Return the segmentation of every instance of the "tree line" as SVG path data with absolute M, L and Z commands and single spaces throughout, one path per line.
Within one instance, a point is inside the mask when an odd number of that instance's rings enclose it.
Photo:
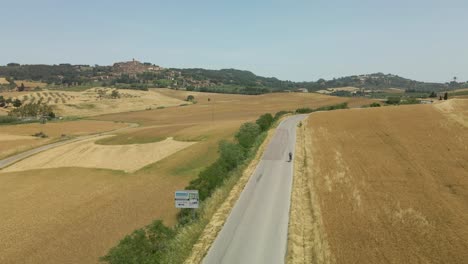
M 189 69 L 179 69 L 175 68 L 144 72 L 133 74 L 128 74 L 115 72 L 112 66 L 98 66 L 62 64 L 56 65 L 22 65 L 15 63 L 11 63 L 6 66 L 0 66 L 0 77 L 6 77 L 12 80 L 31 80 L 66 86 L 81 85 L 98 81 L 104 86 L 111 86 L 144 90 L 151 87 L 185 88 L 200 91 L 234 93 L 256 94 L 304 88 L 310 91 L 315 91 L 323 89 L 349 86 L 367 89 L 402 88 L 409 92 L 417 91 L 422 92 L 450 90 L 468 87 L 468 83 L 460 82 L 454 77 L 453 81 L 445 83 L 428 83 L 407 79 L 396 75 L 379 73 L 363 75 L 357 75 L 335 78 L 330 80 L 320 79 L 316 81 L 302 82 L 295 82 L 287 80 L 280 80 L 276 78 L 259 76 L 249 71 L 230 69 L 212 70 L 195 68 Z

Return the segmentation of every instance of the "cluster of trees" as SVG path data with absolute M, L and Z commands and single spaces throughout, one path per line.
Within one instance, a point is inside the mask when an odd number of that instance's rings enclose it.
M 27 118 L 25 117 L 36 118 L 46 116 L 50 118 L 55 118 L 55 114 L 53 111 L 52 107 L 44 103 L 38 103 L 32 103 L 21 105 L 22 106 L 16 108 L 9 112 L 9 115 L 14 117 L 21 118 Z
M 230 85 L 223 85 L 225 86 L 205 87 L 196 88 L 192 87 L 187 87 L 187 90 L 190 91 L 208 92 L 213 93 L 222 93 L 237 94 L 256 95 L 268 93 L 272 92 L 269 88 L 263 87 L 246 87 Z
M 283 111 L 277 113 L 274 118 L 271 114 L 265 114 L 258 118 L 255 123 L 244 123 L 235 135 L 235 141 L 231 142 L 227 141 L 221 141 L 218 148 L 219 154 L 219 158 L 211 165 L 199 173 L 198 178 L 192 181 L 185 189 L 194 189 L 199 190 L 199 197 L 201 201 L 206 199 L 230 176 L 232 171 L 245 161 L 247 157 L 255 154 L 256 148 L 261 142 L 260 135 L 268 130 L 276 120 L 288 112 Z M 167 259 L 171 252 L 169 246 L 176 235 L 178 231 L 178 227 L 184 226 L 199 217 L 189 209 L 182 209 L 178 215 L 178 224 L 175 230 L 167 227 L 159 220 L 155 221 L 151 224 L 135 231 L 130 235 L 126 236 L 118 245 L 110 250 L 107 255 L 100 259 L 112 264 L 121 264 L 136 263 L 140 264 L 149 263 L 170 263 Z
M 114 264 L 128 264 L 132 263 L 139 264 L 154 264 L 163 263 L 162 259 L 168 252 L 168 245 L 171 239 L 173 239 L 176 233 L 174 230 L 164 225 L 161 220 L 156 220 L 151 224 L 143 228 L 137 230 L 120 241 L 118 247 L 112 248 L 107 255 L 101 258 L 102 261 Z
M 19 99 L 15 99 L 9 98 L 5 99 L 3 95 L 2 97 L 0 94 L 0 107 L 6 107 L 11 104 L 11 105 L 15 107 L 19 107 L 23 104 L 22 103 Z
M 291 81 L 283 81 L 276 78 L 271 78 L 258 76 L 251 72 L 247 71 L 232 69 L 211 70 L 195 68 L 196 69 L 171 69 L 181 73 L 181 76 L 186 79 L 191 79 L 199 81 L 208 81 L 214 85 L 220 86 L 223 85 L 232 85 L 250 88 L 258 88 L 267 87 L 273 90 L 280 90 L 291 89 L 297 87 L 295 83 Z
M 348 107 L 348 103 L 344 102 L 339 104 L 329 106 L 325 106 L 313 109 L 311 108 L 300 108 L 296 109 L 296 113 L 301 114 L 310 113 L 318 111 L 328 111 L 340 109 L 347 109 Z

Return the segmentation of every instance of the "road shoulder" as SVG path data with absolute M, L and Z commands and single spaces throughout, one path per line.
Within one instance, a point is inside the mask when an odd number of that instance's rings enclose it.
M 288 241 L 286 263 L 290 264 L 309 263 L 335 263 L 332 259 L 324 230 L 322 221 L 319 201 L 314 192 L 313 179 L 313 173 L 307 163 L 312 162 L 311 156 L 311 150 L 306 147 L 313 147 L 307 129 L 308 118 L 305 118 L 300 124 L 296 130 L 296 141 L 293 184 L 291 199 L 290 216 L 288 230 Z

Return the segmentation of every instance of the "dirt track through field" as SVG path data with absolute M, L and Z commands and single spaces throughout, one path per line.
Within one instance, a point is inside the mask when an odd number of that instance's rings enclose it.
M 309 154 L 306 159 L 312 190 L 318 198 L 321 216 L 331 255 L 329 260 L 314 262 L 322 263 L 466 263 L 468 254 L 468 128 L 458 121 L 467 117 L 468 101 L 448 101 L 461 111 L 452 111 L 448 107 L 444 113 L 435 105 L 421 105 L 345 110 L 312 114 L 308 120 L 305 137 L 310 139 L 305 147 Z

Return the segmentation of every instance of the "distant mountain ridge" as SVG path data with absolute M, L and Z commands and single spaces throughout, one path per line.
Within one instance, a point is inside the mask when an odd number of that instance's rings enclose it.
M 52 84 L 69 86 L 80 85 L 88 83 L 98 83 L 105 86 L 126 85 L 130 88 L 146 87 L 160 87 L 183 88 L 190 90 L 221 92 L 246 93 L 255 94 L 304 88 L 310 91 L 315 91 L 330 88 L 350 86 L 360 88 L 371 89 L 400 88 L 405 90 L 424 91 L 438 91 L 466 87 L 468 83 L 459 83 L 454 81 L 449 83 L 427 83 L 404 78 L 393 74 L 375 73 L 342 77 L 329 80 L 320 79 L 316 81 L 304 82 L 296 82 L 285 80 L 280 80 L 274 77 L 263 77 L 246 70 L 228 69 L 214 70 L 195 68 L 178 69 L 174 68 L 165 68 L 149 63 L 143 63 L 133 60 L 133 61 L 116 63 L 112 66 L 99 66 L 62 64 L 56 65 L 22 65 L 15 63 L 11 63 L 6 66 L 0 66 L 0 76 L 13 80 L 27 80 L 40 81 Z

